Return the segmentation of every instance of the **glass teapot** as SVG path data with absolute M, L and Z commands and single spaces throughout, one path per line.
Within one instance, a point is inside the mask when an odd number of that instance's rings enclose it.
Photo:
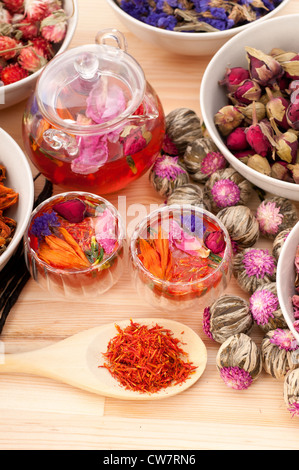
M 126 52 L 127 47 L 125 38 L 117 29 L 99 31 L 94 44 L 77 47 L 56 56 L 45 68 L 39 78 L 34 94 L 28 101 L 23 119 L 23 138 L 26 152 L 34 165 L 45 177 L 63 189 L 86 191 L 98 194 L 106 194 L 118 191 L 145 173 L 155 161 L 161 149 L 165 132 L 165 117 L 161 103 L 156 93 L 146 80 L 142 69 L 133 57 Z

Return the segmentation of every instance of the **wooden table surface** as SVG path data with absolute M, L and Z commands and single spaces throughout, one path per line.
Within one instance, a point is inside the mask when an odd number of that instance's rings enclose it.
M 1 346 L 7 353 L 27 351 L 52 344 L 82 330 L 106 323 L 137 317 L 164 317 L 180 321 L 195 329 L 204 341 L 208 351 L 208 363 L 204 374 L 195 385 L 182 394 L 160 401 L 130 402 L 98 396 L 49 379 L 26 375 L 0 375 L 0 450 L 59 449 L 92 450 L 165 449 L 205 450 L 236 449 L 299 449 L 299 432 L 298 419 L 292 419 L 283 401 L 283 384 L 263 372 L 259 379 L 246 391 L 236 391 L 229 388 L 221 381 L 215 366 L 216 354 L 219 346 L 207 338 L 202 331 L 202 312 L 194 312 L 189 314 L 158 312 L 138 299 L 127 272 L 117 285 L 97 300 L 74 302 L 52 298 L 30 279 L 10 314 L 1 336 Z M 188 107 L 200 114 L 199 92 L 202 75 L 211 57 L 185 57 L 174 55 L 139 40 L 120 23 L 104 0 L 79 0 L 79 22 L 71 47 L 93 42 L 98 30 L 113 26 L 126 34 L 130 54 L 134 56 L 143 68 L 147 78 L 160 96 L 166 114 L 176 107 Z M 148 205 L 162 202 L 149 183 L 146 175 L 118 194 L 107 197 L 113 204 L 118 205 L 118 196 L 127 196 L 127 208 L 136 202 Z M 0 126 L 5 130 L 23 147 L 21 131 L 21 120 L 25 102 L 0 112 Z M 292 0 L 282 14 L 299 13 L 299 0 Z M 232 279 L 227 291 L 247 298 Z M 255 328 L 251 336 L 259 345 L 262 338 L 261 332 Z M 132 208 L 127 218 L 128 224 L 136 215 Z M 42 182 L 37 180 L 36 193 L 40 191 Z M 259 240 L 259 246 L 267 246 L 266 240 Z

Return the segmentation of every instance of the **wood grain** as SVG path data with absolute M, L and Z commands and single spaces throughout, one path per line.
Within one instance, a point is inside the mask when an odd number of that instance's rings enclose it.
M 206 337 L 202 330 L 202 311 L 187 314 L 162 312 L 164 317 L 184 323 L 197 331 L 208 349 L 208 365 L 203 375 L 195 385 L 182 394 L 159 402 L 130 402 L 97 396 L 48 379 L 24 375 L 7 374 L 0 377 L 0 449 L 26 450 L 35 449 L 231 449 L 285 449 L 299 450 L 299 433 L 298 420 L 292 419 L 283 402 L 282 383 L 264 373 L 247 391 L 237 392 L 225 386 L 217 373 L 215 362 L 218 346 Z M 58 300 L 45 293 L 30 279 L 18 302 L 11 312 L 2 334 L 1 343 L 6 352 L 14 353 L 28 351 L 51 344 L 87 328 L 132 317 L 160 317 L 161 313 L 144 304 L 137 296 L 127 271 L 117 285 L 100 298 L 92 301 L 71 302 Z M 71 47 L 94 42 L 94 37 L 99 30 L 106 27 L 114 27 L 125 33 L 130 52 L 142 66 L 148 80 L 158 93 L 166 113 L 177 107 L 190 107 L 200 115 L 199 91 L 202 76 L 210 58 L 177 56 L 140 41 L 119 22 L 104 0 L 79 0 L 79 22 Z M 148 182 L 148 174 L 118 194 L 107 197 L 113 204 L 118 205 L 118 196 L 125 196 L 128 206 L 138 202 L 149 208 L 150 204 L 162 202 Z M 0 113 L 0 124 L 23 148 L 21 124 L 25 101 Z M 292 0 L 282 14 L 299 13 L 298 0 Z M 227 291 L 247 298 L 232 278 Z M 262 338 L 261 332 L 256 327 L 251 336 L 259 345 Z M 43 182 L 41 177 L 36 184 L 36 194 L 41 189 Z M 265 247 L 270 246 L 266 240 L 261 239 L 257 245 Z M 132 214 L 127 221 L 128 225 L 139 214 Z M 251 201 L 252 209 L 258 203 L 256 199 Z M 31 166 L 34 175 L 36 170 Z

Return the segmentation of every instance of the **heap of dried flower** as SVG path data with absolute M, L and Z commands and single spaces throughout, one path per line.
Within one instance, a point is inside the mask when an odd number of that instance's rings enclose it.
M 204 186 L 204 199 L 207 209 L 216 214 L 222 209 L 227 207 L 241 205 L 246 205 L 252 192 L 252 187 L 251 183 L 238 173 L 235 169 L 230 167 L 216 171 L 212 174 Z
M 298 367 L 298 362 L 293 360 L 294 357 L 299 357 L 297 353 L 299 352 L 299 346 L 290 330 L 288 329 L 277 329 L 267 332 L 261 344 L 261 351 L 264 370 L 275 378 L 279 379 L 283 379 L 288 372 Z
M 223 295 L 214 301 L 210 306 L 205 308 L 203 315 L 203 329 L 207 336 L 217 342 L 222 343 L 235 334 L 240 333 L 249 334 L 253 325 L 253 319 L 251 315 L 248 302 L 240 297 L 232 295 Z
M 268 197 L 259 204 L 256 211 L 256 218 L 258 222 L 261 234 L 267 238 L 274 239 L 278 233 L 286 229 L 291 228 L 295 225 L 298 220 L 296 206 L 289 200 L 282 197 Z
M 162 29 L 174 31 L 195 33 L 223 31 L 253 22 L 273 10 L 280 4 L 282 0 L 268 0 L 250 1 L 236 0 L 232 2 L 225 0 L 163 0 L 140 2 L 136 0 L 116 0 L 117 4 L 128 14 L 137 19 L 149 25 Z
M 10 207 L 17 203 L 19 196 L 13 189 L 9 188 L 4 185 L 4 181 L 6 178 L 6 169 L 4 165 L 0 165 L 0 255 L 4 252 L 12 239 L 17 225 L 17 222 L 13 219 L 9 217 L 5 216 L 4 211 Z
M 265 249 L 253 248 L 248 248 L 235 255 L 233 261 L 233 273 L 240 287 L 246 292 L 252 295 L 258 288 L 268 283 L 276 281 L 276 259 Z
M 298 88 L 299 66 L 298 53 L 274 48 L 267 54 L 251 47 L 245 47 L 248 69 L 241 67 L 228 68 L 219 84 L 226 89 L 228 101 L 215 115 L 214 121 L 228 148 L 241 161 L 262 174 L 284 181 L 295 183 L 299 183 L 299 165 L 297 161 L 299 120 L 298 119 Z M 277 216 L 274 220 L 278 223 Z
M 258 378 L 262 370 L 262 360 L 260 350 L 254 341 L 247 335 L 243 333 L 238 333 L 228 338 L 219 348 L 216 359 L 216 365 L 222 379 L 227 386 L 237 390 L 245 390 Z
M 66 34 L 67 28 L 67 16 L 63 8 L 63 4 L 61 0 L 4 0 L 0 5 L 0 79 L 3 85 L 8 85 L 18 81 L 41 69 L 54 56 L 58 49 Z
M 266 333 L 271 330 L 279 328 L 287 328 L 287 324 L 284 318 L 282 311 L 280 307 L 279 301 L 277 293 L 276 282 L 266 284 L 262 287 L 257 289 L 250 297 L 249 301 L 250 309 L 252 316 L 257 325 Z

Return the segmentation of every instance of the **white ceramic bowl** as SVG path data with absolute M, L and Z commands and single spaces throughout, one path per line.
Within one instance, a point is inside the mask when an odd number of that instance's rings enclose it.
M 294 50 L 299 52 L 299 37 L 298 33 L 299 19 L 299 14 L 295 14 L 274 18 L 262 23 L 253 24 L 247 29 L 228 41 L 214 56 L 206 69 L 202 80 L 200 92 L 200 103 L 202 116 L 209 134 L 219 149 L 224 155 L 230 164 L 241 174 L 252 183 L 270 193 L 293 200 L 299 201 L 299 186 L 294 183 L 285 182 L 262 174 L 250 168 L 239 160 L 229 151 L 224 142 L 214 123 L 214 116 L 219 109 L 228 103 L 224 88 L 218 85 L 218 81 L 222 79 L 227 67 L 241 66 L 247 67 L 246 53 L 244 47 L 249 46 L 259 49 L 267 53 L 273 48 L 281 48 L 287 50 Z
M 299 334 L 295 329 L 293 325 L 294 319 L 292 301 L 292 297 L 295 293 L 295 289 L 294 285 L 295 279 L 295 267 L 294 265 L 296 249 L 299 244 L 299 223 L 298 221 L 287 237 L 284 243 L 279 257 L 277 269 L 277 277 L 276 281 L 278 298 L 282 312 L 289 328 L 291 330 L 297 341 L 299 344 Z
M 43 68 L 29 76 L 17 82 L 7 85 L 0 89 L 0 111 L 6 108 L 14 105 L 28 98 L 33 91 L 34 91 L 36 82 Z M 64 52 L 69 46 L 74 34 L 78 20 L 78 11 L 77 0 L 64 0 L 64 9 L 67 15 L 70 16 L 68 23 L 67 32 L 62 44 L 58 51 L 58 53 Z
M 114 0 L 106 0 L 115 13 L 118 19 L 134 34 L 141 39 L 154 45 L 173 53 L 188 56 L 196 56 L 211 55 L 215 53 L 225 42 L 238 33 L 248 28 L 248 24 L 230 30 L 218 32 L 193 33 L 183 32 L 176 32 L 162 29 L 146 24 L 141 21 L 134 18 L 121 9 Z M 283 0 L 277 8 L 254 22 L 260 24 L 277 14 L 285 7 L 290 0 Z
M 19 200 L 14 206 L 4 211 L 4 215 L 13 218 L 17 223 L 16 231 L 6 250 L 0 256 L 0 270 L 3 268 L 14 252 L 22 238 L 26 228 L 33 207 L 34 197 L 34 185 L 31 170 L 27 158 L 17 143 L 4 130 L 0 128 L 0 163 L 6 167 L 6 178 L 3 182 L 6 187 L 12 188 L 15 192 L 19 193 Z

